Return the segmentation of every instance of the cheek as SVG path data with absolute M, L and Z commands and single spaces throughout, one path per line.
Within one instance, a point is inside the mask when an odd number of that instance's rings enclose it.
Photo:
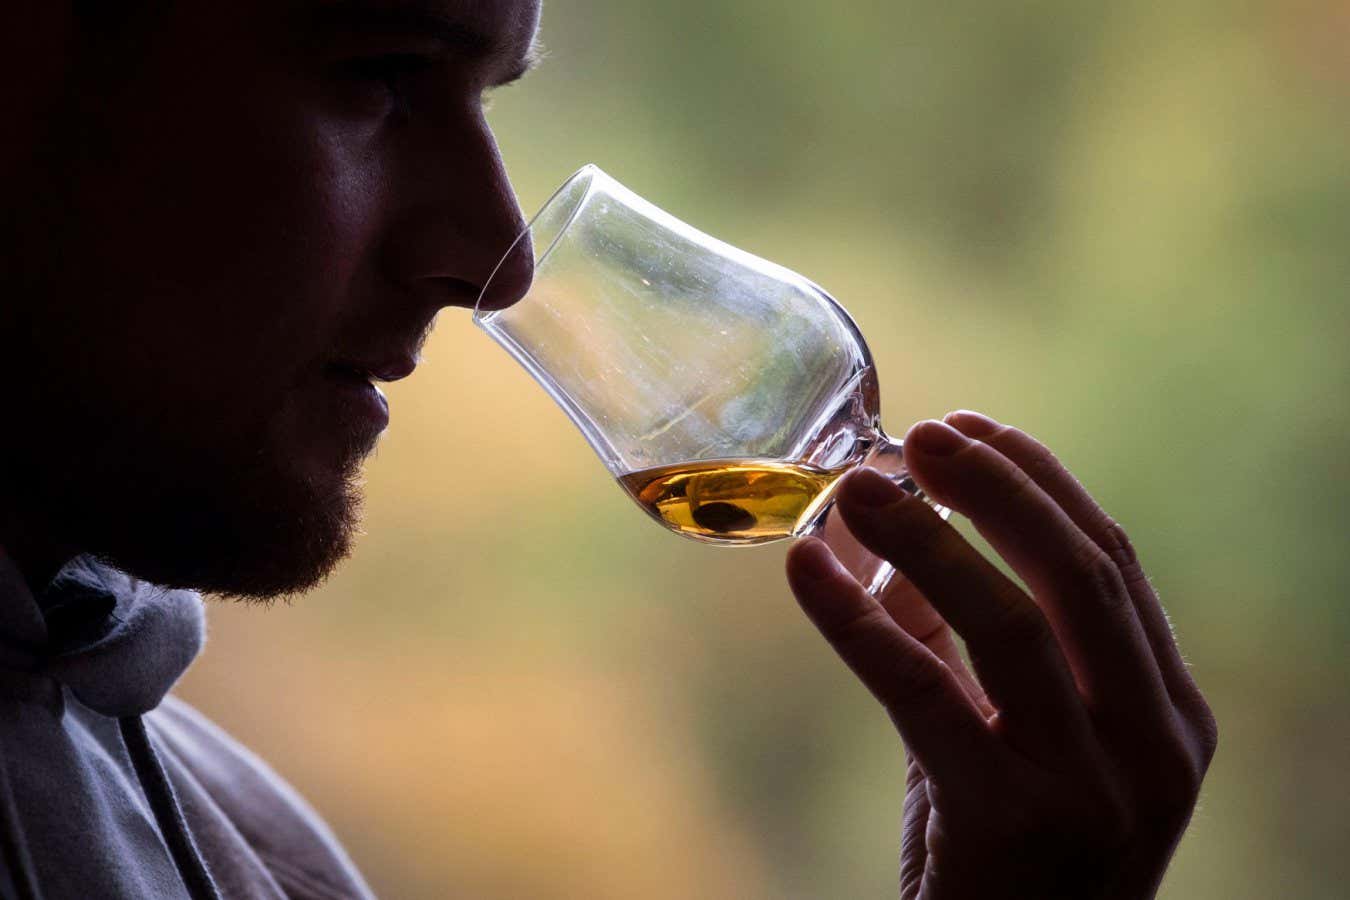
M 156 136 L 155 115 L 144 130 L 131 127 L 116 139 L 127 148 L 112 167 L 96 167 L 83 182 L 90 187 L 77 254 L 84 256 L 86 275 L 102 298 L 104 325 L 138 348 L 143 366 L 174 371 L 197 389 L 225 390 L 222 375 L 236 380 L 241 372 L 278 377 L 321 356 L 357 297 L 374 261 L 385 193 L 377 165 L 358 158 L 294 103 L 272 91 L 264 106 L 259 90 L 250 102 L 196 98 L 195 108 L 211 115 L 178 115 L 172 134 Z

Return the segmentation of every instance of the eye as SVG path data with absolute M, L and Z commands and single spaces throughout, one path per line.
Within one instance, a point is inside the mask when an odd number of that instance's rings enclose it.
M 400 52 L 352 59 L 342 64 L 341 69 L 343 75 L 352 85 L 360 99 L 377 111 L 388 111 L 405 118 L 410 111 L 409 96 L 417 78 L 431 69 L 438 61 L 437 57 L 425 54 Z

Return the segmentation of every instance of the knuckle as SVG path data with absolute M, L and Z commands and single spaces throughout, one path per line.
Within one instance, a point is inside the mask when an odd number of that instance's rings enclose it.
M 926 656 L 901 652 L 885 653 L 864 667 L 850 662 L 855 672 L 875 697 L 891 715 L 897 726 L 902 726 L 902 719 L 910 719 L 915 711 L 938 710 L 948 707 L 952 693 L 952 685 L 949 672 L 941 663 Z
M 1127 596 L 1122 575 L 1110 556 L 1090 538 L 1084 536 L 1070 553 L 1070 564 L 1086 591 L 1107 605 L 1116 606 L 1123 604 Z
M 1012 459 L 1025 459 L 1029 461 L 1034 457 L 1049 454 L 1049 449 L 1023 430 L 1013 425 L 1001 423 L 986 435 L 977 437 L 980 441 L 995 447 Z
M 1039 489 L 1032 478 L 1023 468 L 1011 467 L 1004 477 L 999 478 L 995 488 L 1000 502 L 1012 505 L 1022 504 Z
M 905 535 L 907 546 L 915 557 L 926 560 L 933 568 L 944 571 L 960 564 L 959 546 L 952 540 L 953 532 L 950 525 L 928 506 L 920 502 L 903 503 L 905 520 Z
M 1204 768 L 1196 753 L 1189 747 L 1176 746 L 1170 754 L 1170 765 L 1165 769 L 1172 791 L 1172 797 L 1175 802 L 1190 804 L 1198 796 L 1205 772 Z
M 1196 713 L 1193 724 L 1196 734 L 1201 757 L 1202 771 L 1206 771 L 1217 750 L 1219 736 L 1217 719 L 1206 702 L 1202 698 L 1197 701 L 1199 708 Z
M 992 620 L 990 630 L 1002 640 L 1020 645 L 1036 647 L 1049 641 L 1051 632 L 1044 615 L 1037 606 L 1021 597 L 1006 596 L 999 598 L 999 609 Z
M 903 657 L 898 657 L 891 661 L 887 674 L 893 688 L 882 701 L 890 708 L 902 705 L 928 708 L 943 705 L 948 694 L 948 684 L 941 670 Z
M 1177 768 L 1171 772 L 1164 790 L 1155 795 L 1159 810 L 1159 818 L 1166 820 L 1182 817 L 1192 810 L 1199 796 L 1204 774 L 1197 766 L 1192 765 Z
M 1026 446 L 1021 467 L 1034 481 L 1043 482 L 1058 477 L 1064 472 L 1064 466 L 1055 454 L 1046 447 L 1024 433 L 1016 430 L 1010 437 Z
M 830 641 L 843 656 L 851 656 L 860 646 L 873 642 L 879 629 L 884 625 L 883 620 L 889 617 L 881 607 L 870 607 L 832 626 L 828 635 Z
M 1171 734 L 1154 742 L 1149 767 L 1150 799 L 1157 813 L 1166 816 L 1186 813 L 1192 808 L 1199 794 L 1208 763 L 1203 750 L 1197 743 L 1179 734 Z
M 1138 567 L 1138 558 L 1134 547 L 1123 526 L 1103 511 L 1098 529 L 1102 535 L 1101 547 L 1121 572 L 1132 571 Z

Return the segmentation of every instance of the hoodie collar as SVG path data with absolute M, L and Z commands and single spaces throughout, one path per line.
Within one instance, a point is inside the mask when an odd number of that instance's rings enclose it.
M 0 551 L 0 679 L 6 669 L 50 677 L 68 687 L 82 703 L 100 714 L 117 717 L 142 714 L 156 707 L 199 653 L 204 641 L 204 615 L 200 597 L 193 592 L 161 588 L 135 578 L 92 557 L 83 555 L 68 562 L 36 597 L 28 589 L 21 574 L 6 554 Z

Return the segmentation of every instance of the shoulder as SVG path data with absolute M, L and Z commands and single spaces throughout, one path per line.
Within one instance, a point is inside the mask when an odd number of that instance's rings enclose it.
M 321 820 L 297 792 L 257 756 L 194 708 L 170 694 L 146 719 L 153 732 L 213 796 L 222 788 L 232 795 L 247 795 L 247 799 L 286 811 L 310 820 L 319 827 L 323 827 Z
M 145 717 L 153 733 L 171 756 L 197 781 L 256 853 L 271 865 L 282 865 L 293 870 L 292 877 L 309 873 L 325 881 L 343 883 L 360 898 L 372 895 L 334 834 L 302 796 L 262 760 L 191 706 L 171 695 Z

